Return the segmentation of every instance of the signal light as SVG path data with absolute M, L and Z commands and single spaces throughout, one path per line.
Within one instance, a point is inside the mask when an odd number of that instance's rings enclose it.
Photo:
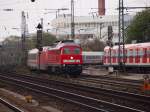
M 31 0 L 31 2 L 35 2 L 35 0 Z

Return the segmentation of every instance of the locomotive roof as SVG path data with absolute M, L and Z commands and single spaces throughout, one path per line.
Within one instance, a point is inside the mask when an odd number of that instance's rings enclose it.
M 38 49 L 36 48 L 34 49 L 32 49 L 27 52 L 31 54 L 38 53 Z
M 75 46 L 79 47 L 79 45 L 75 43 L 69 42 L 65 43 L 61 43 L 61 42 L 57 44 L 56 48 L 60 48 L 66 46 Z
M 50 46 L 49 45 L 49 49 L 58 49 L 62 47 L 68 46 L 72 46 L 81 47 L 79 45 L 72 40 L 64 40 L 60 41 L 57 41 Z
M 79 45 L 73 42 L 68 42 L 62 43 L 64 42 L 60 42 L 57 44 L 55 44 L 51 46 L 45 46 L 43 47 L 43 51 L 46 51 L 52 49 L 60 49 L 62 47 L 68 46 L 72 46 L 81 47 Z M 29 53 L 32 54 L 40 52 L 39 51 L 36 47 L 35 49 L 29 50 L 28 54 Z

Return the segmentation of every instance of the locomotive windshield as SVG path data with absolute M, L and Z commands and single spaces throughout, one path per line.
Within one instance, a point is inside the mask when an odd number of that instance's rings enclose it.
M 80 54 L 80 49 L 79 48 L 75 48 L 73 52 L 75 53 L 73 54 Z
M 71 54 L 71 52 L 69 48 L 64 48 L 63 50 L 63 54 Z
M 63 50 L 63 54 L 80 54 L 80 48 L 64 48 Z

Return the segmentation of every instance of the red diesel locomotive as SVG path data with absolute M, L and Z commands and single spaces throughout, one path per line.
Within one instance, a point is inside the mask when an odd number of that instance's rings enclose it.
M 39 57 L 39 53 L 38 49 L 34 49 L 29 51 L 28 54 L 28 58 L 27 65 L 32 69 L 37 69 L 49 71 L 59 73 L 64 73 L 76 75 L 80 74 L 82 71 L 82 50 L 80 46 L 72 41 L 62 41 L 58 43 L 54 46 L 51 46 L 43 47 L 43 51 L 42 49 L 40 56 L 40 60 Z M 39 63 L 40 61 L 40 65 L 39 67 Z

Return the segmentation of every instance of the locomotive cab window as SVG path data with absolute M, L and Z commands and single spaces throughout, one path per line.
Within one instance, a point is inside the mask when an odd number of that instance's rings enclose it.
M 75 48 L 74 50 L 74 54 L 80 54 L 80 49 L 79 48 Z
M 71 48 L 73 49 L 69 48 L 64 48 L 63 50 L 63 54 L 80 54 L 81 50 L 80 52 L 80 48 Z
M 70 52 L 71 52 L 69 48 L 64 48 L 63 50 L 63 54 L 70 54 Z

